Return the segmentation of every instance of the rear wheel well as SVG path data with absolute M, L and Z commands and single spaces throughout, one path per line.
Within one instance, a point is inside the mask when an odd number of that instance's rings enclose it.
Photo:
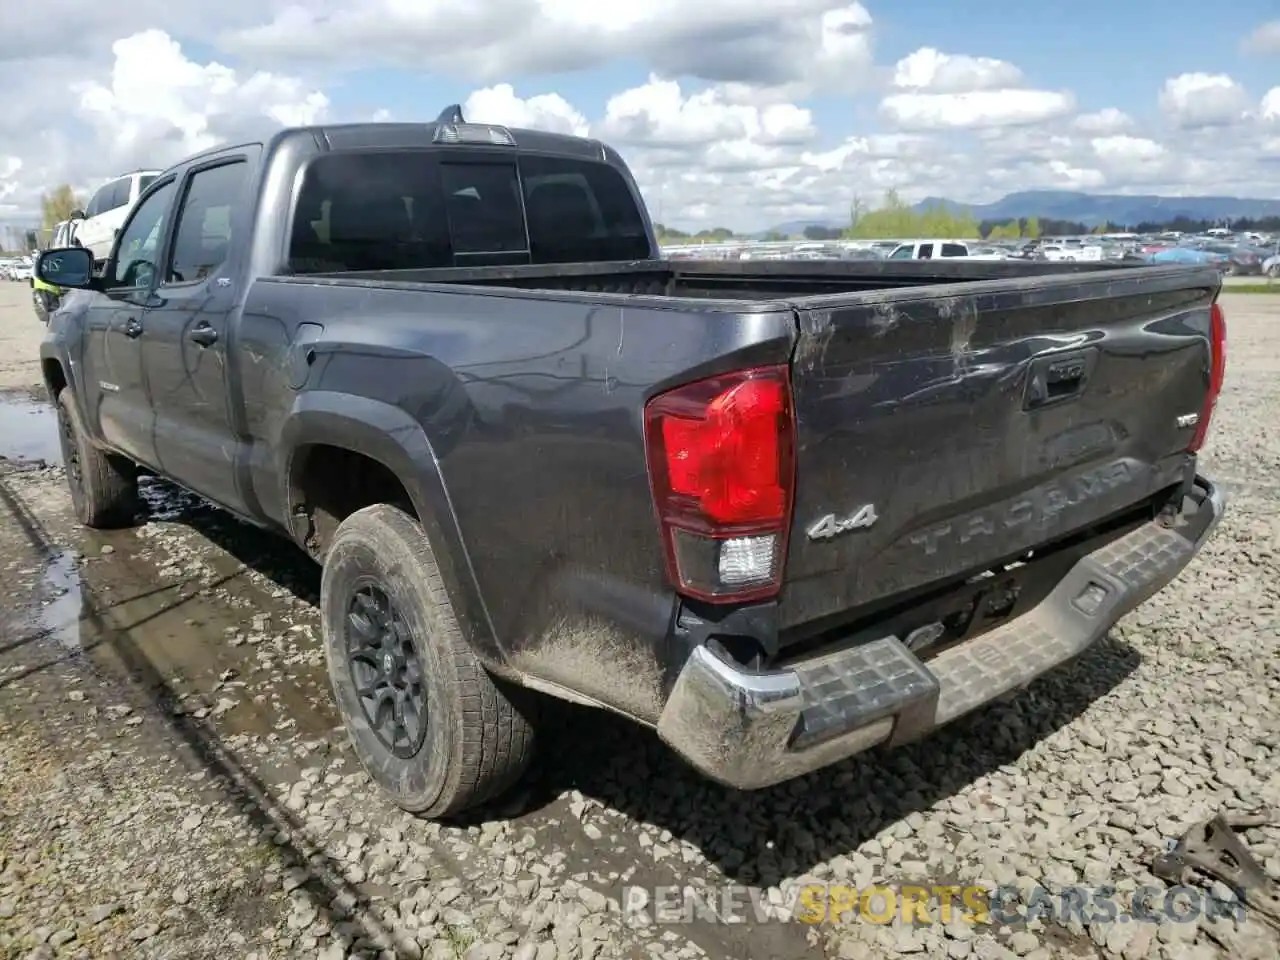
M 290 507 L 295 520 L 295 528 L 307 552 L 318 561 L 323 558 L 338 526 L 355 511 L 376 504 L 386 504 L 397 507 L 416 519 L 417 512 L 405 486 L 393 471 L 379 460 L 345 448 L 322 444 L 313 444 L 302 448 L 295 455 L 290 484 Z
M 42 360 L 42 368 L 43 378 L 51 400 L 56 401 L 59 394 L 67 385 L 65 374 L 59 361 L 52 359 Z

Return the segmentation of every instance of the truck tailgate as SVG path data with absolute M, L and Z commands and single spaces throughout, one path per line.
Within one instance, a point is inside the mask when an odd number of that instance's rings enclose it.
M 800 331 L 792 371 L 796 426 L 795 503 L 780 613 L 783 628 L 814 626 L 916 588 L 970 576 L 1113 516 L 1183 479 L 1197 416 L 1208 393 L 1210 312 L 1221 282 L 1215 269 L 1141 267 L 1087 274 L 1009 279 L 882 292 L 815 297 L 795 301 Z

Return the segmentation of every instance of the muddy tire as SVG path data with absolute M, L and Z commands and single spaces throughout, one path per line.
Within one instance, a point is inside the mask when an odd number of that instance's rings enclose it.
M 427 539 L 419 524 L 404 511 L 388 505 L 375 505 L 355 512 L 338 527 L 324 561 L 320 600 L 323 636 L 331 683 L 356 755 L 372 777 L 402 809 L 431 819 L 448 816 L 498 796 L 520 778 L 531 762 L 534 737 L 531 695 L 495 682 L 465 642 Z
M 63 388 L 58 394 L 56 405 L 62 454 L 73 505 L 79 521 L 86 526 L 97 529 L 109 529 L 133 525 L 139 507 L 136 465 L 125 458 L 100 450 L 89 439 L 84 429 L 70 388 Z

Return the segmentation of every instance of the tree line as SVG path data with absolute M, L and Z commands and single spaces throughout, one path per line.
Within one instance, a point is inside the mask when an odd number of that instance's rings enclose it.
M 838 227 L 808 226 L 802 232 L 804 239 L 815 241 L 851 239 L 895 239 L 907 237 L 929 237 L 943 239 L 1031 240 L 1046 236 L 1065 236 L 1130 232 L 1147 234 L 1168 231 L 1199 233 L 1216 226 L 1226 226 L 1237 231 L 1280 232 L 1280 217 L 1244 218 L 1225 224 L 1220 221 L 1201 220 L 1179 217 L 1166 222 L 1148 222 L 1126 225 L 1109 222 L 1091 227 L 1081 222 L 1036 216 L 1003 221 L 976 219 L 969 211 L 938 205 L 916 210 L 892 190 L 887 192 L 880 206 L 870 210 L 859 198 L 852 201 L 848 226 Z M 728 228 L 720 227 L 691 234 L 656 223 L 659 240 L 667 243 L 720 242 L 732 239 L 736 234 Z M 761 237 L 767 241 L 783 241 L 795 238 L 772 230 Z

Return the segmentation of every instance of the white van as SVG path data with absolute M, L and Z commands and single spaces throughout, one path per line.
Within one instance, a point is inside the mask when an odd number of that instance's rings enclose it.
M 912 260 L 942 258 L 969 258 L 970 252 L 967 244 L 959 241 L 945 240 L 927 240 L 900 244 L 887 256 L 888 260 Z
M 140 195 L 162 171 L 140 170 L 111 180 L 97 190 L 84 211 L 71 214 L 73 219 L 83 216 L 75 235 L 80 245 L 92 251 L 95 260 L 104 260 L 108 257 L 117 232 L 124 222 L 129 211 Z

